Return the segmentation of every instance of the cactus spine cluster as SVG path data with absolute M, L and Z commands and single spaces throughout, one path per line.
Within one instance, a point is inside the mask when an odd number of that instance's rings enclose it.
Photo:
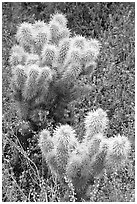
M 104 133 L 105 129 L 107 129 L 108 124 L 108 120 L 106 112 L 101 109 L 96 109 L 98 110 L 94 111 L 89 112 L 85 119 L 85 134 L 81 143 L 78 140 L 75 132 L 71 126 L 67 125 L 63 125 L 57 128 L 53 135 L 52 139 L 54 146 L 47 152 L 47 145 L 49 148 L 49 141 L 46 133 L 45 138 L 45 144 L 44 142 L 45 147 L 42 146 L 42 143 L 45 130 L 41 133 L 39 143 L 45 159 L 49 156 L 49 160 L 47 160 L 47 164 L 51 170 L 54 169 L 54 173 L 60 178 L 65 175 L 71 181 L 75 188 L 76 192 L 81 191 L 87 187 L 91 179 L 100 177 L 102 174 L 104 169 L 111 171 L 119 170 L 124 167 L 128 159 L 131 147 L 131 144 L 127 137 L 118 135 L 114 137 L 108 138 Z M 52 154 L 52 157 L 49 155 Z
M 17 29 L 16 38 L 17 44 L 12 47 L 9 61 L 11 66 L 13 76 L 12 79 L 12 85 L 15 99 L 19 105 L 20 111 L 24 120 L 28 119 L 30 112 L 37 108 L 43 107 L 49 109 L 53 104 L 60 94 L 62 98 L 62 102 L 66 96 L 63 91 L 69 95 L 73 94 L 75 89 L 75 82 L 81 74 L 85 74 L 87 69 L 90 73 L 96 65 L 96 60 L 99 54 L 100 46 L 99 41 L 92 39 L 87 39 L 83 36 L 78 35 L 72 36 L 71 32 L 67 26 L 67 20 L 64 14 L 56 13 L 50 19 L 49 23 L 45 23 L 44 21 L 37 21 L 33 24 L 26 22 L 22 23 Z M 28 113 L 24 114 L 23 111 L 27 106 Z

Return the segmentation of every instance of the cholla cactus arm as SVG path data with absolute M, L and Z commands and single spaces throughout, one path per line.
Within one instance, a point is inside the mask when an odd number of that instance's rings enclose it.
M 25 65 L 27 58 L 27 53 L 25 53 L 23 48 L 20 46 L 18 45 L 16 45 L 12 47 L 11 54 L 9 60 L 9 62 L 13 69 L 15 69 L 13 68 L 19 64 L 24 65 Z
M 73 129 L 68 125 L 63 125 L 56 129 L 56 130 L 53 135 L 54 140 L 54 144 L 56 148 L 56 152 L 58 167 L 61 174 L 64 174 L 66 170 L 66 166 L 71 152 L 76 148 L 78 143 L 76 137 L 76 135 Z
M 63 67 L 65 66 L 63 66 L 68 52 L 71 46 L 71 38 L 66 38 L 64 39 L 63 39 L 59 42 L 57 60 L 58 68 L 60 72 L 64 71 Z
M 104 132 L 106 129 L 108 125 L 108 121 L 109 123 L 106 112 L 104 111 L 100 108 L 95 111 L 93 111 L 89 112 L 87 116 L 85 118 L 85 122 L 84 120 L 86 132 L 85 134 L 85 138 L 86 140 L 90 140 L 94 135 L 100 133 L 104 133 Z
M 62 144 L 60 145 L 64 144 L 66 149 L 69 151 L 73 148 L 71 147 L 74 147 L 74 150 L 77 146 L 78 142 L 76 136 L 76 134 L 72 127 L 68 125 L 61 125 L 59 128 L 58 126 L 54 132 L 53 136 L 55 145 L 57 146 L 58 144 Z
M 44 130 L 40 136 L 39 144 L 41 148 L 42 152 L 44 152 L 44 154 L 46 158 L 47 163 L 52 172 L 60 178 L 62 178 L 64 175 L 66 171 L 66 167 L 68 160 L 69 156 L 73 150 L 77 147 L 78 143 L 75 137 L 75 133 L 73 129 L 69 126 L 67 125 L 63 125 L 65 126 L 61 126 L 55 130 L 55 131 L 52 138 L 49 135 L 49 132 L 45 130 Z M 52 143 L 51 144 L 51 139 L 52 139 Z M 44 139 L 44 143 L 43 141 Z M 53 147 L 54 145 L 54 149 Z M 52 148 L 49 148 L 50 147 Z
M 51 173 L 52 173 L 58 177 L 60 177 L 60 174 L 58 166 L 57 158 L 56 154 L 56 150 L 54 148 L 52 151 L 47 154 L 46 161 L 48 166 L 51 171 Z
M 30 52 L 32 51 L 32 48 L 34 44 L 33 33 L 33 28 L 32 24 L 28 23 L 24 22 L 26 23 L 23 23 L 19 26 L 17 31 L 16 38 L 19 43 L 24 49 L 25 51 Z
M 108 149 L 106 157 L 106 159 L 105 163 L 106 169 L 113 171 L 115 170 L 119 170 L 119 169 L 124 167 L 128 159 L 129 154 L 131 149 L 131 144 L 127 137 L 118 135 L 113 138 L 109 138 Z
M 48 154 L 48 153 L 52 151 L 54 149 L 54 145 L 52 139 L 51 135 L 50 137 L 50 132 L 47 130 L 43 130 L 40 134 L 39 141 L 39 145 L 41 149 L 42 153 L 46 159 Z
M 53 78 L 53 74 L 52 70 L 48 67 L 44 67 L 42 68 L 41 69 L 39 75 L 36 80 L 37 88 L 39 93 L 47 95 L 48 90 L 49 86 L 49 84 L 52 80 Z
M 83 64 L 86 65 L 91 63 L 96 60 L 99 54 L 100 50 L 100 45 L 99 41 L 98 41 L 94 39 L 89 39 L 91 40 L 87 40 L 85 48 L 83 52 Z
M 46 66 L 50 66 L 52 69 L 52 67 L 56 62 L 57 51 L 57 47 L 54 45 L 45 45 L 42 50 L 41 61 L 41 65 L 42 67 Z
M 93 53 L 94 58 L 97 59 L 98 56 L 100 51 L 101 45 L 99 41 L 95 39 L 91 39 L 86 42 L 89 44 L 89 48 L 93 48 L 91 50 L 93 49 L 94 50 Z
M 23 96 L 26 101 L 28 101 L 34 98 L 38 94 L 37 85 L 37 79 L 39 75 L 40 71 L 39 67 L 36 65 L 31 65 L 33 66 L 29 66 L 28 69 L 28 77 L 26 82 L 25 85 L 23 92 Z
M 26 69 L 25 67 L 21 65 L 17 65 L 14 69 L 13 72 L 12 83 L 12 87 L 16 93 L 16 91 L 22 91 L 23 87 L 24 88 L 26 80 L 27 80 L 27 76 Z
M 75 48 L 81 49 L 81 51 L 84 49 L 86 49 L 87 43 L 87 42 L 86 38 L 80 35 L 76 35 L 76 36 L 72 38 L 72 47 Z
M 108 139 L 103 137 L 104 136 L 98 135 L 95 142 L 96 142 L 95 152 L 94 152 L 92 157 L 90 157 L 90 173 L 91 177 L 97 178 L 101 176 L 104 170 L 105 166 L 105 161 L 108 148 Z M 99 140 L 101 141 L 96 141 Z M 96 143 L 99 142 L 98 144 Z M 90 148 L 89 150 L 91 150 Z
M 93 73 L 93 72 L 97 65 L 96 60 L 99 54 L 100 49 L 101 45 L 100 45 L 99 41 L 98 41 L 94 39 L 90 39 L 92 40 L 87 40 L 86 43 L 84 50 L 83 48 L 82 58 L 83 70 L 82 74 L 85 75 Z
M 96 154 L 90 163 L 90 172 L 91 176 L 95 177 L 93 178 L 98 177 L 102 174 L 105 167 L 105 160 L 106 154 L 106 150 L 103 150 L 101 151 L 97 154 Z
M 43 130 L 40 134 L 39 141 L 39 145 L 43 155 L 46 161 L 49 168 L 53 174 L 58 176 L 59 175 L 58 168 L 57 160 L 56 151 L 54 146 L 53 139 L 50 135 L 50 132 L 47 130 Z
M 76 192 L 83 191 L 86 186 L 89 179 L 89 169 L 90 171 L 89 166 L 89 158 L 87 154 L 86 153 L 80 154 L 79 153 L 77 154 L 74 152 L 71 156 L 68 162 L 66 170 L 66 174 L 69 180 L 71 181 L 75 188 Z
M 53 88 L 52 85 L 52 81 L 53 83 L 55 76 L 56 78 L 56 72 L 52 70 L 48 67 L 43 67 L 39 69 L 41 70 L 40 71 L 38 77 L 36 79 L 36 90 L 37 90 L 36 94 L 31 102 L 31 109 L 34 110 L 36 109 L 47 110 L 49 111 L 51 106 L 51 104 L 53 104 L 56 98 L 56 93 Z
M 58 44 L 61 39 L 68 38 L 70 36 L 70 32 L 68 28 L 63 26 L 58 22 L 53 19 L 49 22 L 49 26 L 51 37 L 50 42 L 54 44 L 58 45 Z
M 67 69 L 63 74 L 60 81 L 62 84 L 62 85 L 67 86 L 68 89 L 71 85 L 72 83 L 73 85 L 80 74 L 82 69 L 82 68 L 79 64 L 70 64 L 67 68 Z
M 66 67 L 70 64 L 77 64 L 82 65 L 82 54 L 80 48 L 73 48 L 71 45 L 70 49 L 69 49 L 67 54 L 66 57 L 64 64 L 64 67 Z
M 61 175 L 65 175 L 64 174 L 66 170 L 66 166 L 68 161 L 69 155 L 68 151 L 65 145 L 66 144 L 61 144 L 61 143 L 57 145 L 56 150 L 57 162 L 58 166 L 58 170 Z
M 61 13 L 58 13 L 51 15 L 51 21 L 56 22 L 57 22 L 63 27 L 67 27 L 67 19 L 65 15 Z
M 39 21 L 35 21 L 34 25 L 33 23 L 33 28 L 36 33 L 37 31 L 42 29 L 46 27 L 44 26 L 48 26 L 47 25 L 44 21 L 38 20 Z
M 50 33 L 48 25 L 43 22 L 36 22 L 33 26 L 33 30 L 34 34 L 33 32 L 34 40 L 34 51 L 33 49 L 34 53 L 35 53 L 39 55 L 41 55 L 43 47 L 49 42 L 50 37 Z
M 65 51 L 67 53 L 63 53 L 61 54 L 65 54 L 65 58 L 63 59 L 64 63 L 62 70 L 64 71 L 63 75 L 62 76 L 62 80 L 65 80 L 66 82 L 66 77 L 70 84 L 71 81 L 72 83 L 72 81 L 77 79 L 80 74 L 82 70 L 82 66 L 81 62 L 82 58 L 81 50 L 78 48 L 73 48 L 71 44 L 71 43 L 70 41 L 68 45 L 67 43 L 65 48 L 68 48 Z M 61 50 L 63 51 L 65 50 Z
M 95 135 L 90 139 L 92 140 L 88 140 L 88 141 L 84 139 L 82 143 L 83 143 L 83 145 L 87 146 L 87 149 L 89 157 L 92 159 L 94 155 L 98 153 L 99 152 L 101 143 L 105 141 L 107 139 L 103 136 L 104 135 L 100 133 Z

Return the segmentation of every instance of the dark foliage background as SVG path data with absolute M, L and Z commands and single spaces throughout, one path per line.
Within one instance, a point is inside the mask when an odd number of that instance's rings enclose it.
M 24 140 L 29 147 L 26 151 L 22 148 L 23 142 L 20 145 L 16 132 L 23 123 L 18 117 L 16 112 L 15 105 L 12 95 L 12 91 L 10 87 L 11 79 L 11 72 L 8 60 L 11 48 L 15 43 L 15 35 L 19 24 L 25 21 L 33 23 L 36 20 L 40 20 L 49 21 L 50 15 L 57 11 L 66 14 L 68 21 L 68 26 L 71 30 L 73 34 L 80 34 L 89 37 L 96 38 L 101 42 L 102 46 L 100 56 L 98 60 L 98 65 L 92 76 L 82 78 L 80 82 L 87 84 L 93 84 L 95 87 L 92 93 L 82 99 L 69 104 L 65 117 L 70 120 L 72 124 L 78 133 L 80 140 L 83 136 L 83 121 L 85 114 L 89 111 L 100 107 L 107 111 L 110 122 L 108 133 L 108 137 L 120 133 L 128 137 L 132 143 L 132 153 L 131 157 L 134 168 L 134 149 L 135 127 L 134 123 L 135 111 L 135 24 L 135 4 L 131 2 L 116 3 L 112 2 L 93 3 L 93 2 L 88 3 L 76 2 L 71 3 L 69 2 L 40 3 L 20 2 L 2 2 L 2 69 L 3 119 L 3 201 L 44 201 L 44 199 L 54 201 L 51 191 L 51 187 L 53 182 L 50 176 L 47 178 L 45 186 L 39 184 L 38 175 L 36 179 L 37 170 L 41 173 L 41 154 L 37 146 L 38 134 L 34 134 L 33 138 Z M 55 201 L 58 201 L 62 190 L 56 185 L 54 185 Z M 129 182 L 130 186 L 129 189 L 134 189 L 134 175 L 131 175 Z M 104 201 L 113 201 L 117 198 L 110 195 L 108 199 L 104 196 Z M 133 191 L 131 191 L 128 201 L 133 199 Z M 52 130 L 52 121 L 48 121 L 49 126 Z M 126 201 L 124 196 L 117 201 Z M 33 189 L 40 199 L 33 195 Z M 102 197 L 96 197 L 96 201 L 100 201 Z M 20 165 L 17 165 L 17 161 L 20 161 Z M 67 114 L 71 111 L 73 115 Z

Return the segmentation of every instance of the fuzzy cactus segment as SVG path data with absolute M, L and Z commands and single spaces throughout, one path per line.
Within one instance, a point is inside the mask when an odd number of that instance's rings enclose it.
M 34 34 L 33 32 L 34 40 L 34 53 L 39 54 L 37 55 L 41 55 L 42 50 L 45 44 L 46 46 L 50 38 L 50 34 L 49 27 L 45 24 L 39 28 L 38 27 L 37 29 L 38 25 L 36 27 L 34 23 Z
M 93 50 L 93 54 L 95 58 L 95 60 L 98 56 L 100 51 L 101 45 L 99 41 L 95 39 L 91 39 L 87 41 L 89 48 L 91 48 L 91 51 L 93 48 L 94 52 Z
M 86 45 L 87 41 L 86 38 L 82 36 L 78 35 L 72 38 L 72 44 L 73 48 L 80 48 L 81 50 L 86 49 L 86 47 L 87 43 Z
M 62 68 L 62 64 L 63 65 L 66 58 L 66 56 L 68 52 L 69 48 L 70 50 L 71 42 L 71 38 L 66 38 L 62 40 L 61 40 L 58 47 L 59 47 L 58 50 L 57 63 L 59 64 L 59 68 L 63 69 Z
M 100 108 L 95 111 L 93 111 L 89 112 L 87 116 L 85 118 L 85 122 L 84 120 L 86 132 L 85 136 L 85 140 L 87 140 L 87 141 L 91 139 L 95 134 L 101 133 L 103 134 L 106 129 L 108 125 L 108 120 L 106 112 L 104 111 Z
M 28 77 L 26 82 L 25 85 L 23 92 L 23 97 L 24 97 L 26 101 L 28 101 L 32 99 L 36 96 L 38 91 L 37 88 L 37 79 L 40 72 L 40 70 L 38 66 L 34 65 L 30 66 L 28 68 Z
M 94 140 L 93 145 L 94 143 L 95 147 L 94 151 L 92 146 L 90 150 L 88 146 L 88 150 L 90 158 L 89 164 L 90 166 L 90 177 L 98 178 L 99 177 L 104 174 L 103 173 L 103 172 L 105 168 L 105 161 L 108 148 L 108 139 L 100 135 L 98 135 L 92 140 Z M 92 156 L 91 154 L 92 152 Z
M 82 53 L 83 57 L 83 61 L 82 61 L 84 66 L 88 66 L 95 62 L 99 54 L 100 50 L 100 45 L 98 41 L 93 39 L 89 40 L 87 40 L 85 47 L 84 51 L 83 49 L 83 55 Z
M 30 52 L 32 50 L 33 42 L 33 28 L 32 24 L 24 22 L 25 23 L 23 23 L 19 26 L 17 31 L 16 38 L 19 44 L 28 52 Z
M 44 49 L 43 47 L 41 58 L 42 58 L 41 62 L 41 66 L 48 66 L 52 67 L 53 63 L 55 63 L 56 58 L 57 54 L 57 47 L 53 45 L 46 45 L 45 47 L 44 45 Z
M 105 140 L 106 140 L 104 136 L 102 136 L 104 135 L 100 133 L 95 135 L 90 139 L 92 140 L 84 140 L 83 143 L 86 147 L 87 145 L 88 153 L 89 157 L 92 159 L 94 155 L 98 153 L 99 152 L 101 143 Z
M 76 81 L 76 80 L 80 74 L 82 70 L 82 69 L 81 65 L 77 64 L 70 64 L 67 69 L 66 72 L 65 70 L 62 76 L 61 80 L 63 84 L 68 86 L 69 88 L 69 84 L 70 85 Z
M 27 58 L 27 53 L 25 53 L 23 48 L 20 46 L 18 45 L 14 45 L 16 46 L 13 46 L 11 50 L 11 54 L 9 60 L 9 62 L 12 67 L 13 68 L 19 64 L 24 65 L 25 65 Z
M 50 41 L 52 43 L 56 45 L 58 45 L 59 41 L 65 38 L 69 38 L 70 34 L 70 32 L 68 28 L 66 26 L 65 28 L 58 22 L 53 21 L 55 20 L 51 20 L 49 23 L 49 28 L 51 36 Z
M 67 67 L 67 65 L 72 64 L 70 63 L 82 65 L 82 54 L 80 49 L 79 48 L 75 48 L 71 47 L 70 48 L 67 54 L 66 59 L 64 63 L 64 66 Z
M 33 28 L 36 32 L 37 31 L 46 27 L 48 25 L 43 21 L 37 20 L 39 21 L 35 21 L 35 23 L 33 24 Z
M 74 152 L 71 156 L 68 162 L 66 170 L 66 174 L 69 180 L 71 181 L 75 188 L 76 192 L 78 192 L 84 189 L 86 186 L 89 179 L 90 173 L 89 175 L 90 170 L 89 165 L 89 158 L 87 154 L 86 153 L 80 154 L 79 153 L 77 154 Z
M 68 38 L 72 35 L 71 34 L 70 30 L 66 27 L 67 28 L 64 28 L 60 30 L 60 34 L 59 41 L 63 39 Z
M 99 150 L 99 152 L 94 156 L 90 162 L 90 175 L 93 177 L 98 177 L 102 174 L 105 167 L 105 159 L 107 152 L 105 148 L 101 148 L 103 149 Z
M 66 170 L 66 166 L 71 152 L 77 147 L 77 140 L 75 136 L 76 136 L 74 130 L 68 125 L 63 125 L 56 129 L 53 135 L 55 148 L 56 148 L 56 153 L 58 166 L 60 173 L 64 174 Z
M 61 13 L 57 13 L 51 16 L 51 21 L 58 22 L 61 26 L 66 27 L 67 25 L 67 19 L 65 15 Z
M 86 153 L 88 157 L 89 165 L 88 169 L 89 173 L 89 178 L 96 177 L 100 176 L 102 173 L 105 167 L 105 159 L 107 152 L 108 143 L 107 138 L 102 134 L 101 133 L 94 135 L 90 140 L 86 140 L 84 139 L 81 145 L 81 146 L 84 150 L 84 153 Z
M 56 177 L 61 177 L 60 174 L 58 166 L 58 162 L 55 147 L 52 151 L 47 154 L 46 158 L 47 164 L 49 168 L 50 169 L 52 174 L 58 176 Z
M 124 165 L 128 159 L 129 154 L 131 149 L 131 144 L 127 137 L 118 135 L 118 136 L 113 137 L 115 138 L 110 138 L 109 141 L 108 149 L 106 157 L 106 164 L 105 164 L 107 169 L 115 169 L 119 170 L 119 169 L 124 167 Z
M 72 127 L 68 125 L 62 125 L 59 127 L 55 129 L 57 130 L 55 130 L 53 135 L 54 139 L 54 142 L 56 146 L 60 144 L 62 145 L 63 143 L 65 147 L 68 151 L 71 151 L 74 147 L 74 150 L 77 146 L 77 142 L 78 143 L 76 138 L 76 134 Z
M 15 92 L 18 91 L 22 91 L 23 87 L 24 88 L 26 80 L 27 80 L 27 75 L 25 69 L 25 67 L 21 65 L 17 65 L 13 71 L 12 84 L 12 86 Z
M 39 141 L 39 145 L 41 149 L 42 153 L 46 159 L 48 154 L 48 153 L 52 151 L 53 148 L 54 150 L 54 145 L 52 139 L 51 135 L 50 137 L 50 132 L 47 130 L 43 130 L 40 134 Z
M 39 92 L 43 94 L 46 94 L 48 90 L 49 86 L 49 84 L 52 80 L 53 76 L 53 73 L 49 67 L 45 67 L 41 68 L 38 78 L 37 79 L 37 83 L 36 81 L 37 85 L 38 91 Z

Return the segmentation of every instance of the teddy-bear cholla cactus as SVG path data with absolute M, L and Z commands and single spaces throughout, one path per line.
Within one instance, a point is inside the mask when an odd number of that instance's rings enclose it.
M 101 135 L 95 135 L 91 140 L 86 143 L 84 140 L 79 146 L 73 153 L 69 160 L 66 170 L 66 173 L 68 177 L 73 184 L 75 188 L 76 192 L 82 192 L 88 185 L 89 182 L 94 180 L 92 179 L 97 177 L 97 178 L 102 174 L 103 170 L 105 167 L 104 159 L 106 155 L 106 144 L 105 140 L 107 139 Z
M 17 100 L 18 97 L 15 97 L 16 101 L 21 104 L 19 105 L 23 111 L 22 103 L 28 103 L 28 115 L 35 106 L 42 107 L 43 103 L 46 107 L 52 106 L 52 102 L 58 95 L 63 89 L 69 90 L 68 94 L 71 96 L 71 89 L 74 85 L 80 74 L 85 74 L 87 69 L 90 72 L 92 72 L 96 62 L 95 62 L 98 56 L 100 48 L 100 44 L 97 40 L 89 39 L 84 38 L 86 37 L 80 35 L 72 37 L 70 31 L 67 27 L 67 20 L 64 14 L 57 13 L 52 15 L 48 24 L 43 21 L 38 21 L 33 24 L 25 22 L 20 25 L 17 29 L 16 37 L 17 43 L 11 50 L 11 55 L 9 61 L 11 65 L 13 76 L 13 89 L 15 93 L 14 96 L 18 95 L 18 91 L 17 88 L 20 82 L 20 100 Z M 65 97 L 63 93 L 61 97 Z M 48 97 L 49 101 L 45 99 Z M 47 72 L 48 76 L 44 73 Z M 39 75 L 43 75 L 42 77 Z
M 47 163 L 52 172 L 54 172 L 57 176 L 61 177 L 65 174 L 66 168 L 67 163 L 71 153 L 77 147 L 78 143 L 75 132 L 69 125 L 63 125 L 59 127 L 54 131 L 52 139 L 51 137 L 50 136 L 50 141 L 52 140 L 54 148 L 49 150 L 51 150 L 52 151 L 47 151 L 47 146 L 49 142 L 49 132 L 48 132 L 45 130 L 42 131 L 40 136 L 39 145 L 41 149 L 45 159 L 47 160 Z M 43 139 L 46 142 L 44 143 L 43 144 Z M 44 146 L 45 144 L 45 148 Z
M 128 158 L 130 152 L 131 146 L 130 142 L 127 137 L 118 135 L 114 137 L 108 138 L 104 135 L 104 130 L 106 129 L 106 125 L 108 125 L 108 120 L 106 112 L 101 109 L 96 109 L 98 110 L 94 111 L 89 112 L 88 116 L 97 116 L 93 117 L 85 118 L 85 136 L 83 139 L 82 143 L 79 143 L 76 138 L 76 135 L 73 129 L 68 125 L 63 125 L 56 129 L 53 135 L 52 140 L 54 144 L 54 151 L 52 152 L 52 156 L 49 156 L 50 159 L 47 162 L 47 163 L 51 170 L 53 172 L 60 177 L 66 175 L 69 180 L 71 181 L 74 186 L 77 193 L 84 191 L 90 183 L 90 181 L 103 175 L 103 170 L 105 169 L 109 171 L 114 171 L 124 167 Z M 91 130 L 91 136 L 87 135 Z M 98 131 L 94 128 L 98 128 Z M 47 151 L 45 155 L 48 155 Z

